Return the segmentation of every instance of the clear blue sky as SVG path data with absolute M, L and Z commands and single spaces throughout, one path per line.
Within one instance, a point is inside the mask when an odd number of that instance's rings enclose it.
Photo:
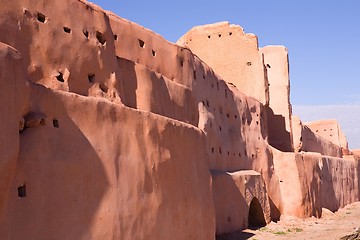
M 259 37 L 259 46 L 272 45 L 283 45 L 288 48 L 290 60 L 291 100 L 293 105 L 309 105 L 360 104 L 360 79 L 358 70 L 360 66 L 359 60 L 360 54 L 360 0 L 275 0 L 271 1 L 251 0 L 234 0 L 212 1 L 196 0 L 168 1 L 162 0 L 142 1 L 106 0 L 91 0 L 106 10 L 110 10 L 118 15 L 137 23 L 158 33 L 168 40 L 174 42 L 191 28 L 197 25 L 212 23 L 225 20 L 243 27 L 246 32 L 253 33 Z

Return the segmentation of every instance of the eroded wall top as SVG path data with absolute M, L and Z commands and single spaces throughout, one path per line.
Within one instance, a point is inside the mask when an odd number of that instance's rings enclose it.
M 263 57 L 258 48 L 257 36 L 250 34 L 246 34 L 240 26 L 232 25 L 227 22 L 220 22 L 220 23 L 198 26 L 192 29 L 179 39 L 177 43 L 187 47 L 209 65 L 218 74 L 228 82 L 232 83 L 243 93 L 258 100 L 265 105 L 268 103 L 268 83 L 264 73 Z

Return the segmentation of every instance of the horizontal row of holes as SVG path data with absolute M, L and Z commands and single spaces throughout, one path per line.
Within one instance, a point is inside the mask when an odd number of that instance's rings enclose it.
M 106 43 L 106 39 L 104 35 L 104 34 L 99 31 L 96 31 L 96 35 L 95 33 L 97 39 L 100 44 L 105 45 Z M 42 23 L 46 23 L 48 18 L 43 14 L 39 12 L 37 14 L 37 20 Z M 63 26 L 63 31 L 66 33 L 70 34 L 72 31 L 72 29 L 68 26 Z M 83 29 L 83 33 L 84 35 L 88 40 L 89 36 L 89 32 L 87 29 Z M 25 9 L 24 12 L 24 14 L 29 14 L 29 11 Z M 114 35 L 114 40 L 116 40 L 117 42 L 118 36 L 116 35 Z
M 63 73 L 60 70 L 56 76 L 55 76 L 58 81 L 62 83 L 66 82 L 65 81 Z M 108 87 L 103 83 L 100 83 L 99 86 L 100 89 L 105 93 L 109 92 L 108 91 Z M 88 82 L 91 83 L 95 83 L 95 74 L 88 74 Z
M 216 35 L 220 38 L 221 36 L 222 38 L 222 34 L 220 33 Z M 231 36 L 232 36 L 232 32 L 229 32 L 228 35 Z M 206 36 L 208 37 L 209 40 L 211 37 L 211 35 Z M 191 39 L 190 40 L 191 42 Z
M 138 40 L 139 45 L 141 48 L 145 48 L 145 42 L 143 40 L 139 39 Z M 151 52 L 153 57 L 155 57 L 156 56 L 156 52 L 153 48 Z
M 236 154 L 240 159 L 242 156 L 241 152 L 235 153 L 235 152 L 232 154 L 235 158 Z M 217 152 L 221 155 L 223 152 L 221 147 L 219 146 L 217 151 L 219 151 Z M 215 147 L 212 147 L 211 149 L 211 153 L 214 154 L 215 154 Z M 244 156 L 247 157 L 248 157 L 246 149 L 244 149 Z M 255 154 L 251 154 L 251 158 L 254 159 L 255 159 L 256 154 L 255 156 Z M 231 155 L 230 151 L 227 151 L 227 155 L 229 156 Z

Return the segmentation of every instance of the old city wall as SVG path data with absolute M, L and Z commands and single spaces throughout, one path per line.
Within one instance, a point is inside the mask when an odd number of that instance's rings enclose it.
M 4 4 L 0 10 L 0 41 L 16 48 L 20 53 L 3 44 L 1 48 L 1 79 L 3 104 L 8 98 L 16 100 L 2 106 L 8 117 L 1 126 L 7 126 L 1 139 L 0 155 L 5 157 L 0 164 L 0 238 L 29 239 L 47 238 L 58 239 L 66 232 L 73 239 L 98 239 L 117 238 L 126 239 L 163 238 L 182 239 L 212 239 L 216 234 L 243 228 L 251 221 L 250 217 L 263 215 L 266 222 L 279 218 L 280 214 L 304 217 L 313 215 L 318 216 L 322 190 L 331 187 L 336 191 L 342 186 L 348 188 L 334 206 L 340 206 L 356 198 L 356 184 L 344 185 L 355 173 L 350 171 L 351 163 L 344 167 L 338 158 L 326 160 L 327 167 L 339 164 L 345 180 L 321 183 L 319 175 L 328 173 L 321 170 L 318 154 L 305 154 L 283 153 L 269 146 L 267 105 L 269 91 L 263 56 L 259 51 L 256 36 L 243 33 L 241 27 L 223 23 L 192 29 L 179 41 L 183 46 L 172 44 L 151 31 L 114 15 L 84 1 L 68 0 L 60 3 L 41 1 L 18 0 Z M 232 49 L 226 66 L 220 64 L 224 59 L 218 59 L 219 51 L 227 51 Z M 210 55 L 203 57 L 206 48 L 200 48 L 200 40 L 217 51 L 207 51 Z M 236 206 L 229 217 L 230 209 L 225 202 Z M 335 172 L 331 170 L 327 179 L 333 179 Z M 286 117 L 286 107 L 279 112 Z M 257 206 L 254 214 L 250 213 L 253 205 Z M 229 188 L 226 198 L 221 192 Z M 243 203 L 237 206 L 234 198 Z M 224 50 L 224 43 L 232 47 Z
M 191 53 L 188 49 L 169 43 L 159 36 L 142 27 L 115 16 L 111 16 L 114 34 L 118 36 L 119 40 L 115 41 L 117 56 L 123 62 L 136 62 L 152 74 L 161 75 L 170 85 L 174 86 L 174 91 L 183 86 L 191 90 L 193 105 L 197 110 L 197 124 L 190 122 L 206 133 L 206 148 L 209 158 L 210 169 L 224 171 L 237 171 L 243 169 L 254 169 L 262 174 L 267 184 L 268 188 L 272 188 L 272 196 L 278 194 L 277 182 L 271 173 L 272 157 L 267 142 L 266 113 L 261 103 L 239 92 L 237 88 L 228 84 L 209 67 L 196 56 Z M 134 102 L 138 103 L 137 107 L 166 116 L 172 111 L 168 108 L 164 111 L 157 111 L 141 106 L 139 99 L 148 96 L 152 98 L 154 94 L 148 91 L 141 92 L 143 81 L 141 77 L 136 84 L 136 96 Z M 130 87 L 130 81 L 124 82 L 128 100 L 132 98 L 129 94 L 134 87 Z M 159 85 L 155 85 L 149 89 L 157 89 Z M 135 76 L 140 74 L 135 70 Z M 195 115 L 190 110 L 188 114 Z M 173 105 L 163 102 L 168 106 Z M 155 101 L 156 105 L 162 105 Z M 168 69 L 174 67 L 173 71 Z M 190 119 L 189 116 L 183 119 Z
M 166 232 L 160 233 L 159 221 L 176 224 L 183 233 L 178 235 L 180 239 L 189 234 L 201 239 L 209 234 L 213 236 L 215 230 L 211 227 L 197 233 L 191 233 L 190 226 L 198 226 L 196 217 L 166 220 L 168 215 L 186 214 L 181 207 L 175 208 L 169 206 L 181 200 L 183 204 L 193 205 L 190 195 L 203 202 L 209 211 L 197 211 L 206 221 L 201 222 L 215 228 L 212 195 L 203 194 L 204 198 L 197 196 L 210 187 L 209 168 L 224 171 L 235 171 L 243 169 L 255 169 L 263 176 L 270 193 L 275 197 L 278 193 L 277 181 L 272 172 L 272 156 L 267 144 L 266 116 L 262 106 L 259 102 L 238 92 L 236 88 L 228 85 L 205 64 L 188 50 L 169 43 L 152 32 L 137 25 L 104 13 L 98 8 L 80 1 L 72 1 L 49 8 L 45 2 L 14 1 L 1 8 L 1 16 L 10 16 L 10 18 L 1 18 L 1 41 L 16 47 L 23 56 L 24 76 L 37 85 L 32 85 L 33 92 L 25 112 L 18 113 L 22 117 L 27 116 L 38 127 L 26 130 L 20 137 L 20 156 L 12 159 L 21 162 L 4 186 L 13 191 L 4 197 L 10 203 L 2 215 L 6 220 L 0 233 L 18 238 L 50 235 L 55 238 L 75 224 L 82 224 L 84 228 L 71 231 L 71 236 L 78 239 L 89 237 L 109 236 L 110 232 L 101 232 L 103 224 L 110 224 L 113 235 L 128 239 L 130 231 L 161 237 L 166 236 Z M 195 152 L 198 147 L 203 155 L 188 157 L 171 154 L 169 148 L 179 147 L 179 139 L 171 141 L 152 127 L 154 123 L 147 119 L 154 115 L 142 111 L 156 113 L 155 118 L 167 124 L 174 124 L 169 118 L 179 120 L 172 135 L 176 135 L 190 128 L 186 123 L 200 128 L 203 132 L 197 137 L 184 132 L 184 139 L 189 138 L 189 145 L 181 147 L 181 151 Z M 173 172 L 170 167 L 180 168 L 187 172 L 182 180 L 175 176 L 157 191 L 154 186 L 144 186 L 159 177 L 149 173 L 149 159 L 164 160 L 161 174 Z M 33 210 L 41 204 L 40 199 L 44 202 L 44 214 L 33 220 L 29 227 L 19 231 L 11 227 L 18 220 L 10 216 L 19 216 L 23 219 L 32 218 Z M 137 121 L 140 133 L 132 135 L 136 128 L 129 127 L 120 137 L 110 130 L 127 124 L 135 115 L 142 120 Z M 65 216 L 75 211 L 85 196 L 94 199 L 78 210 L 79 216 L 73 216 L 62 228 L 54 229 Z M 152 210 L 146 210 L 136 202 L 144 190 L 149 191 L 148 200 L 154 203 Z M 188 195 L 187 190 L 177 185 L 181 182 L 205 189 Z M 137 214 L 145 221 L 151 221 L 155 224 L 146 228 L 136 225 L 137 220 L 130 217 Z M 197 176 L 197 168 L 187 169 L 197 163 L 205 174 L 203 180 L 193 178 L 189 180 L 185 176 Z M 67 203 L 71 206 L 56 221 L 51 209 L 64 208 Z M 131 199 L 137 205 L 126 210 L 119 207 L 124 199 Z M 187 198 L 174 201 L 166 194 L 176 190 Z M 90 181 L 88 186 L 80 186 L 87 176 L 93 176 L 99 182 Z M 119 209 L 119 216 L 103 214 L 108 208 Z M 139 142 L 145 149 L 129 149 L 129 142 Z M 26 200 L 16 195 L 16 189 L 27 189 Z M 110 218 L 125 219 L 119 226 L 111 225 Z M 135 189 L 124 193 L 118 182 L 121 176 L 121 184 Z M 81 157 L 75 157 L 79 149 L 87 155 L 88 163 Z M 32 231 L 45 223 L 50 227 L 38 232 Z M 48 150 L 39 159 L 34 157 L 43 148 Z M 55 159 L 51 158 L 59 149 L 65 150 Z M 141 125 L 146 125 L 146 136 L 142 135 Z M 124 136 L 133 136 L 125 145 Z M 68 144 L 76 138 L 76 148 Z M 263 206 L 267 199 L 267 194 L 261 199 Z M 128 118 L 117 120 L 120 113 Z M 73 19 L 80 11 L 82 18 Z M 57 189 L 57 194 L 50 194 L 51 189 Z M 86 171 L 82 174 L 78 172 L 85 166 Z M 155 147 L 165 147 L 164 153 Z M 116 174 L 110 173 L 110 169 L 117 169 Z M 153 174 L 157 163 L 151 166 Z M 48 174 L 38 175 L 37 170 Z M 70 197 L 75 202 L 71 203 L 66 197 Z M 102 140 L 109 138 L 112 144 Z M 71 164 L 63 159 L 72 159 Z M 123 107 L 122 103 L 131 108 L 136 110 Z M 176 170 L 181 176 L 183 170 Z M 111 121 L 103 120 L 110 116 Z M 166 214 L 167 209 L 174 209 Z M 39 85 L 52 89 L 47 90 Z M 59 180 L 69 178 L 65 182 Z
M 209 168 L 206 160 L 205 148 L 196 149 L 204 144 L 204 134 L 191 125 L 168 119 L 155 114 L 131 109 L 102 98 L 90 98 L 67 92 L 49 89 L 37 84 L 30 84 L 30 96 L 28 101 L 21 102 L 8 113 L 8 119 L 12 120 L 6 132 L 12 135 L 10 145 L 1 146 L 0 151 L 2 158 L 1 172 L 8 171 L 1 176 L 1 187 L 8 190 L 0 195 L 7 204 L 4 209 L 2 200 L 1 210 L 0 239 L 63 239 L 64 233 L 70 239 L 104 239 L 117 238 L 121 239 L 166 238 L 184 239 L 192 237 L 198 239 L 212 239 L 215 234 L 215 224 Z M 5 46 L 0 55 L 8 57 L 1 59 L 1 65 L 10 69 L 21 68 L 18 60 L 10 58 Z M 14 78 L 18 86 L 26 85 L 26 76 L 16 71 L 17 76 L 9 78 L 0 78 L 2 84 L 11 84 Z M 10 94 L 17 96 L 25 95 L 27 91 L 22 88 L 8 88 Z M 19 126 L 23 116 L 23 107 L 27 113 L 24 118 L 24 127 Z

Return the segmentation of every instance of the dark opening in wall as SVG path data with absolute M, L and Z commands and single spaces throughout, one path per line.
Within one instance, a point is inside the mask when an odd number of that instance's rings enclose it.
M 219 126 L 219 130 L 221 133 L 222 129 L 221 126 Z
M 266 64 L 267 68 L 271 68 L 270 64 Z
M 259 121 L 256 121 L 256 124 L 259 125 Z
M 71 28 L 64 26 L 63 29 L 65 33 L 71 33 Z
M 228 113 L 226 114 L 227 118 L 230 118 L 230 113 Z
M 228 153 L 227 151 L 229 157 L 230 153 L 228 150 Z
M 86 38 L 89 38 L 89 33 L 87 29 L 83 29 L 83 33 Z
M 219 34 L 218 33 L 218 37 L 221 37 L 223 35 Z
M 53 119 L 53 127 L 58 128 L 59 128 L 59 121 L 57 119 Z
M 263 211 L 261 205 L 259 201 L 256 197 L 254 197 L 251 202 L 250 204 L 248 220 L 249 226 L 251 228 L 258 228 L 263 227 L 267 224 L 266 223 Z
M 232 34 L 232 32 L 229 32 L 229 36 L 233 35 Z
M 153 49 L 152 52 L 152 56 L 156 57 L 154 56 L 156 56 L 156 53 Z
M 212 38 L 210 37 L 212 36 L 208 35 L 208 39 Z
M 138 38 L 139 45 L 141 48 L 145 48 L 145 42 L 143 40 L 139 39 Z
M 219 147 L 219 148 L 219 152 L 221 155 L 222 151 L 221 147 Z
M 25 196 L 26 198 L 26 184 L 19 186 L 18 189 L 18 197 L 24 198 Z
M 46 16 L 43 14 L 39 12 L 37 14 L 37 20 L 40 22 L 45 23 L 46 21 Z
M 118 39 L 118 37 L 115 33 L 114 35 L 114 40 L 117 41 Z
M 193 78 L 196 79 L 196 71 L 193 71 Z
M 108 88 L 104 83 L 100 83 L 102 84 L 99 84 L 99 88 L 100 88 L 102 92 L 107 93 L 108 92 Z
M 95 74 L 89 74 L 88 76 L 88 80 L 90 83 L 94 83 L 95 81 Z
M 210 105 L 209 106 L 209 102 L 210 101 L 206 100 L 206 106 L 209 107 Z
M 201 76 L 204 78 L 202 79 L 205 79 L 205 75 Z
M 251 62 L 247 62 L 247 66 L 251 66 L 253 64 Z
M 238 156 L 241 157 L 241 153 L 238 153 Z
M 57 80 L 61 82 L 64 82 L 65 81 L 63 77 L 63 74 L 60 72 L 58 72 L 58 75 L 56 77 Z
M 212 147 L 211 152 L 214 153 L 214 147 Z
M 97 31 L 96 33 L 96 37 L 99 43 L 102 43 L 100 44 L 105 45 L 106 41 L 105 37 L 102 32 Z
M 181 59 L 180 64 L 180 66 L 183 67 L 183 61 Z
M 237 119 L 237 115 L 235 115 L 234 118 Z

